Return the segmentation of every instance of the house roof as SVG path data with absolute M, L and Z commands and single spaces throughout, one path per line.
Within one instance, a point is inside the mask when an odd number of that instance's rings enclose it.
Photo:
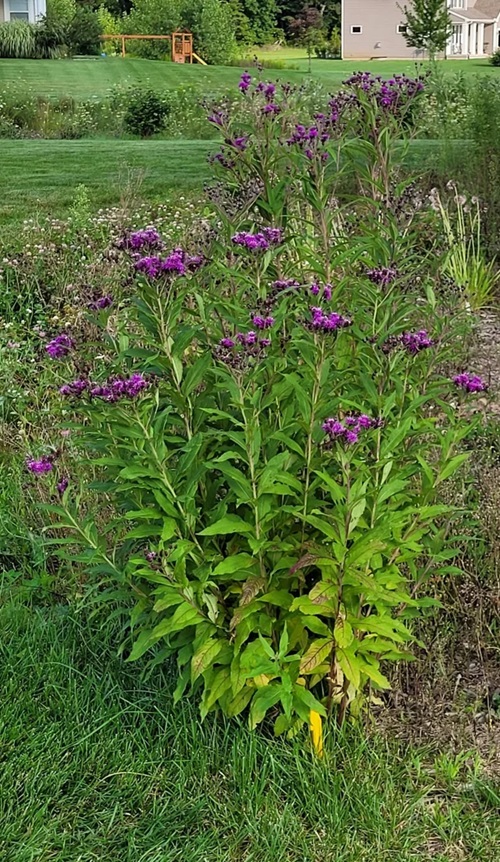
M 482 13 L 490 18 L 495 19 L 500 15 L 500 0 L 476 0 L 474 5 L 474 9 Z
M 500 4 L 496 3 L 497 10 L 494 14 L 490 15 L 476 8 L 464 9 L 450 9 L 451 15 L 461 21 L 466 20 L 472 20 L 486 22 L 490 22 L 496 19 L 500 11 Z

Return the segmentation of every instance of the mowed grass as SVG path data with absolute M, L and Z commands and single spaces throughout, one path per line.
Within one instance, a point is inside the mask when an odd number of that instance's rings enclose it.
M 46 96 L 72 96 L 77 99 L 102 98 L 114 88 L 146 86 L 159 90 L 193 84 L 206 93 L 235 86 L 241 74 L 242 67 L 219 66 L 181 65 L 165 61 L 151 61 L 132 58 L 111 57 L 79 60 L 0 60 L 0 87 L 16 87 L 22 92 Z M 424 70 L 429 67 L 427 63 L 416 63 L 410 60 L 365 61 L 357 60 L 312 60 L 312 77 L 333 89 L 338 88 L 344 79 L 355 70 L 366 69 L 378 74 L 388 76 L 397 73 L 415 74 L 417 69 Z M 291 49 L 260 53 L 263 58 L 283 62 L 288 68 L 263 70 L 265 78 L 288 80 L 299 82 L 308 76 L 308 61 L 304 52 Z M 499 75 L 499 71 L 483 60 L 448 61 L 439 65 L 445 71 Z
M 226 723 L 212 715 L 201 725 L 194 705 L 186 701 L 175 707 L 172 702 L 173 668 L 157 669 L 147 677 L 143 666 L 123 664 L 115 655 L 119 632 L 105 636 L 96 617 L 92 623 L 66 606 L 26 606 L 4 593 L 0 611 L 0 773 L 0 858 L 6 862 L 236 862 L 470 862 L 497 862 L 500 857 L 500 824 L 495 810 L 500 802 L 498 786 L 464 771 L 446 769 L 446 761 L 425 761 L 418 752 L 401 752 L 351 729 L 328 738 L 324 762 L 315 761 L 304 738 L 291 742 L 276 740 L 265 729 L 252 735 L 241 722 Z
M 142 200 L 161 201 L 169 190 L 188 191 L 201 188 L 210 175 L 207 159 L 209 153 L 214 150 L 214 142 L 175 140 L 159 140 L 137 141 L 92 139 L 74 141 L 52 140 L 2 140 L 2 158 L 4 170 L 0 172 L 0 223 L 9 224 L 31 217 L 35 214 L 61 216 L 73 202 L 78 185 L 86 185 L 93 208 L 116 205 L 132 194 Z
M 73 203 L 77 187 L 85 184 L 93 208 L 114 206 L 133 197 L 139 201 L 160 202 L 167 196 L 172 200 L 172 192 L 181 194 L 201 190 L 204 183 L 214 178 L 214 174 L 208 163 L 208 156 L 218 148 L 218 141 L 168 140 L 149 140 L 84 139 L 76 141 L 54 140 L 2 140 L 2 153 L 4 170 L 0 172 L 0 225 L 14 225 L 37 214 L 63 217 Z M 410 170 L 421 172 L 437 164 L 444 145 L 435 140 L 412 141 L 405 159 Z M 458 150 L 464 143 L 459 141 L 448 144 Z

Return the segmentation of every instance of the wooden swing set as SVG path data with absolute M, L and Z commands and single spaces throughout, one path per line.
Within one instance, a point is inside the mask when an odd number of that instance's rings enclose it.
M 207 63 L 193 51 L 193 34 L 184 32 L 176 32 L 170 35 L 109 34 L 100 36 L 100 41 L 121 41 L 121 56 L 126 57 L 126 40 L 169 40 L 171 43 L 171 57 L 173 62 L 178 63 L 192 63 L 195 61 L 203 65 L 207 65 Z

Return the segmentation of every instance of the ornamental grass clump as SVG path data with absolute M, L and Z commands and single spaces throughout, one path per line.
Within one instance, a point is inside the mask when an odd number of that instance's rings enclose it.
M 453 510 L 439 499 L 440 487 L 466 460 L 459 443 L 469 430 L 455 404 L 457 385 L 472 399 L 480 384 L 461 375 L 449 380 L 438 369 L 452 367 L 462 323 L 441 310 L 433 286 L 440 247 L 435 213 L 417 210 L 401 231 L 401 211 L 383 191 L 397 181 L 386 153 L 404 136 L 405 116 L 393 91 L 418 99 L 418 84 L 373 85 L 358 77 L 345 121 L 311 160 L 302 148 L 289 145 L 290 129 L 310 122 L 301 92 L 254 84 L 246 72 L 240 83 L 242 106 L 219 118 L 223 139 L 234 140 L 233 127 L 248 137 L 248 146 L 233 153 L 235 168 L 218 167 L 228 188 L 255 188 L 253 198 L 243 196 L 238 212 L 218 211 L 204 243 L 196 243 L 196 231 L 172 254 L 136 259 L 131 241 L 123 243 L 136 291 L 122 316 L 117 312 L 93 381 L 68 379 L 60 390 L 74 411 L 78 445 L 94 465 L 107 522 L 99 530 L 70 483 L 51 512 L 50 529 L 63 531 L 62 555 L 71 559 L 68 542 L 80 541 L 95 598 L 129 609 L 130 629 L 123 647 L 131 661 L 147 653 L 156 663 L 174 656 L 179 671 L 175 700 L 192 693 L 199 699 L 203 716 L 216 709 L 231 717 L 245 712 L 253 729 L 266 718 L 277 734 L 298 732 L 304 725 L 314 727 L 317 741 L 322 719 L 343 720 L 390 686 L 386 668 L 411 656 L 413 618 L 435 604 L 431 582 L 454 574 Z M 357 142 L 364 151 L 360 188 L 368 175 L 375 193 L 342 199 L 343 170 L 358 171 Z M 422 252 L 421 229 L 425 223 L 428 241 Z M 393 272 L 406 279 L 403 293 Z

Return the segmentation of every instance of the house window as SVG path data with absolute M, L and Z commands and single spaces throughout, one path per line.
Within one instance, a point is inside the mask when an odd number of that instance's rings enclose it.
M 407 25 L 403 24 L 399 24 L 398 26 L 397 24 L 397 33 L 401 35 L 406 35 L 407 31 Z
M 362 34 L 362 26 L 358 25 L 352 25 L 351 28 L 351 34 Z
M 467 9 L 467 0 L 451 0 L 450 4 L 450 8 L 461 9 Z
M 22 20 L 29 21 L 29 0 L 9 0 L 10 20 Z

